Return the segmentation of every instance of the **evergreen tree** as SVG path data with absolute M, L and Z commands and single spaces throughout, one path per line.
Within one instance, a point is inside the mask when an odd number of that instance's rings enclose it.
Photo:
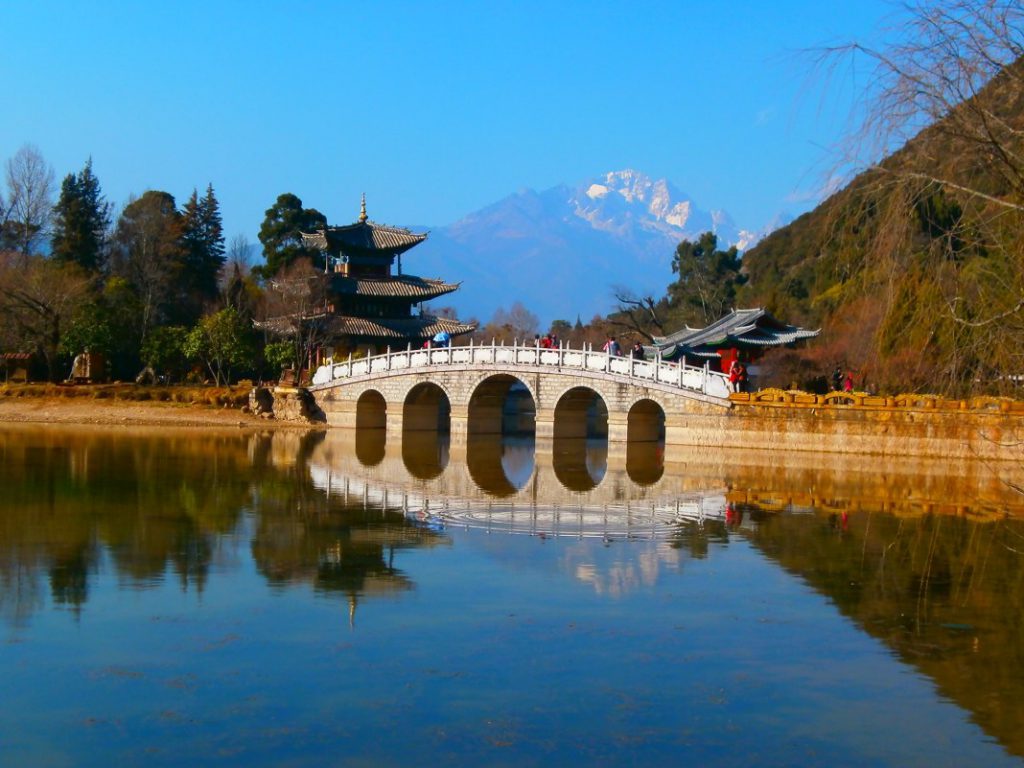
M 678 327 L 685 323 L 699 327 L 708 325 L 721 317 L 735 305 L 736 288 L 745 282 L 745 278 L 741 273 L 741 258 L 735 245 L 724 251 L 718 249 L 717 236 L 711 232 L 704 232 L 696 242 L 685 240 L 680 243 L 673 258 L 672 270 L 679 278 L 669 286 L 669 317 L 666 321 L 666 327 Z
M 51 250 L 54 259 L 67 263 L 75 263 L 89 271 L 97 271 L 105 267 L 105 243 L 107 230 L 111 222 L 111 206 L 103 197 L 99 182 L 92 170 L 92 161 L 90 157 L 80 173 L 67 175 L 62 183 L 59 199 L 53 210 L 54 217 Z
M 263 277 L 268 278 L 276 273 L 283 267 L 288 266 L 302 258 L 310 259 L 315 266 L 323 268 L 323 258 L 317 250 L 304 247 L 301 238 L 301 232 L 312 232 L 327 225 L 325 215 L 314 209 L 304 209 L 300 198 L 288 192 L 279 196 L 272 207 L 268 209 L 258 236 L 262 244 L 266 264 L 260 271 Z
M 218 278 L 225 261 L 225 246 L 219 206 L 211 184 L 207 188 L 205 196 L 200 200 L 195 189 L 185 205 L 182 217 L 184 256 L 182 280 L 183 302 L 196 317 L 201 313 L 203 307 L 215 301 L 218 296 Z

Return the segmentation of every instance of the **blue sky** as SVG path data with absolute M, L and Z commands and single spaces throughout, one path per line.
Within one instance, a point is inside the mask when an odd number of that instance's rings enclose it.
M 831 147 L 845 128 L 845 88 L 824 91 L 808 81 L 809 62 L 798 51 L 817 45 L 872 36 L 893 8 L 880 0 L 744 2 L 324 2 L 31 2 L 0 3 L 0 76 L 4 85 L 0 161 L 8 159 L 26 142 L 36 145 L 61 177 L 80 168 L 90 155 L 106 196 L 117 206 L 147 189 L 166 189 L 182 203 L 192 189 L 214 183 L 229 237 L 242 233 L 254 242 L 265 210 L 281 192 L 292 192 L 339 224 L 356 219 L 360 193 L 366 192 L 371 219 L 401 225 L 444 225 L 521 188 L 542 189 L 629 167 L 674 182 L 704 208 L 725 208 L 743 228 L 760 228 L 780 211 L 801 212 L 827 176 Z

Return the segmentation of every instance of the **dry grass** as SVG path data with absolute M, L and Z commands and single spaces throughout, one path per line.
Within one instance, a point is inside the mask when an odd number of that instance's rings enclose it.
M 225 387 L 185 385 L 155 386 L 146 386 L 122 383 L 77 385 L 38 383 L 0 385 L 0 398 L 53 398 L 88 398 L 100 400 L 105 399 L 134 402 L 154 401 L 222 407 L 240 407 L 247 404 L 252 382 L 241 382 L 235 386 Z

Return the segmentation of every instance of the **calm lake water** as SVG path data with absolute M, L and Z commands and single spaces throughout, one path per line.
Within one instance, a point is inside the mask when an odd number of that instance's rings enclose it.
M 663 454 L 659 446 L 636 447 L 625 459 L 584 441 L 538 452 L 529 440 L 484 440 L 459 449 L 424 435 L 394 446 L 373 434 L 171 432 L 0 426 L 0 766 L 204 765 L 287 766 L 477 765 L 994 766 L 1024 764 L 1024 499 L 1004 482 L 1017 467 L 901 465 L 816 456 Z

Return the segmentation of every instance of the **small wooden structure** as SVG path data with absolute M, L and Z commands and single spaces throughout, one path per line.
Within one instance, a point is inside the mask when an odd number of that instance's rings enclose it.
M 0 365 L 3 371 L 3 379 L 5 383 L 27 383 L 30 378 L 30 364 L 33 357 L 31 353 L 23 352 L 6 352 L 0 354 Z

